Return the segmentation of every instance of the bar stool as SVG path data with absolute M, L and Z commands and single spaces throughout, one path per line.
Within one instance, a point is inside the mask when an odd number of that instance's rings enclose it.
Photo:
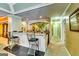
M 33 36 L 28 34 L 27 37 L 28 37 L 29 45 L 30 48 L 29 48 L 28 54 L 32 54 L 32 55 L 35 55 L 35 51 L 37 50 L 33 48 L 33 46 L 35 44 L 35 46 L 37 46 L 39 51 L 39 39 L 38 38 L 32 37 Z M 31 44 L 31 43 L 34 43 L 34 44 Z M 29 37 L 30 36 L 30 37 Z M 38 43 L 37 42 L 38 42 Z M 32 52 L 31 52 L 32 51 Z M 33 52 L 33 53 L 32 53 Z
M 11 49 L 13 49 L 11 48 L 17 44 L 19 44 L 19 38 L 20 37 L 11 35 L 11 32 L 9 32 L 8 37 L 8 42 L 9 46 L 7 46 Z
M 38 48 L 39 51 L 39 43 L 38 38 L 30 38 L 29 43 L 30 45 L 30 42 L 34 42 L 35 44 Z M 33 48 L 33 43 L 32 46 Z M 37 42 L 38 42 L 38 43 L 37 44 Z
M 12 36 L 9 43 L 9 47 L 11 50 L 14 46 L 19 44 L 19 37 L 17 36 Z

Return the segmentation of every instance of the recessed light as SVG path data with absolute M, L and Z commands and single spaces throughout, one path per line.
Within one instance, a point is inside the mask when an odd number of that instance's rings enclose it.
M 43 18 L 43 16 L 40 16 L 40 18 Z

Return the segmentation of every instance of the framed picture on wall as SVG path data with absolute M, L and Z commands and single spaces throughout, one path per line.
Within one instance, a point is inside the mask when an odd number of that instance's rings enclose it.
M 79 32 L 79 8 L 77 8 L 69 17 L 69 21 L 70 31 L 74 31 Z

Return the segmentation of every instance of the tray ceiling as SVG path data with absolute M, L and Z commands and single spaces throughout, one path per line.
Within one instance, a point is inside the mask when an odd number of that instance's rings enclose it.
M 47 3 L 0 3 L 0 10 L 10 13 L 15 14 L 19 13 L 30 10 L 38 8 L 43 6 L 50 5 Z

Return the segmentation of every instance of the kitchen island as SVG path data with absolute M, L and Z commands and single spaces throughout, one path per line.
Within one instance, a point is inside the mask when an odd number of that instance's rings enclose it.
M 13 32 L 13 36 L 18 36 L 19 38 L 19 45 L 26 47 L 30 48 L 29 47 L 29 43 L 27 34 L 30 34 L 35 35 L 31 32 L 32 33 L 26 32 L 28 33 L 18 32 Z M 46 45 L 46 34 L 44 33 L 37 33 L 36 32 L 35 37 L 38 38 L 39 42 L 39 51 L 41 51 L 45 52 L 47 46 Z

